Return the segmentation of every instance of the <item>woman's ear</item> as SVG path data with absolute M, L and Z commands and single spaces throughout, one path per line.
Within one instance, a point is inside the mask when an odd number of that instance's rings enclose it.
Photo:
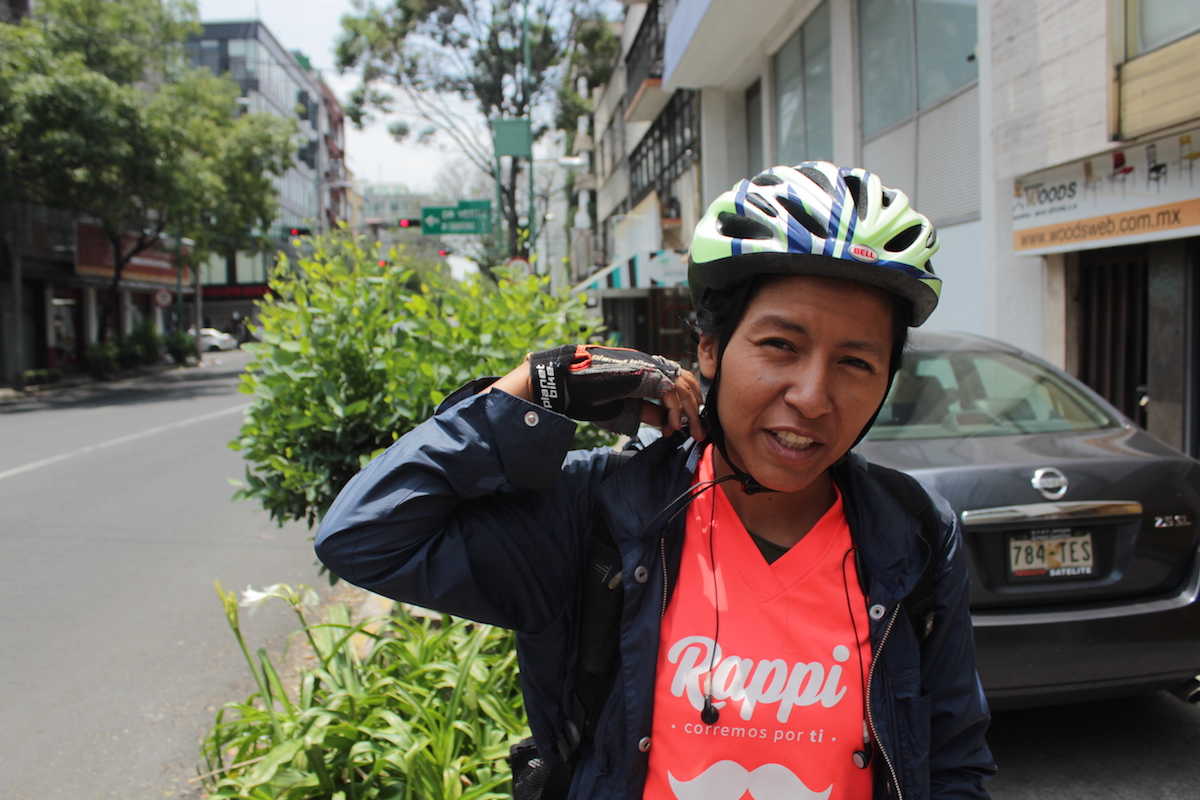
M 718 359 L 717 350 L 717 341 L 714 336 L 702 334 L 699 339 L 697 352 L 700 371 L 702 376 L 710 381 L 714 379 L 716 372 Z

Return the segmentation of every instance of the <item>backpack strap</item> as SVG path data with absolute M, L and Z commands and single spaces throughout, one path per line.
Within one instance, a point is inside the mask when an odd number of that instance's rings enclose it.
M 885 487 L 919 523 L 921 537 L 925 544 L 929 556 L 916 585 L 904 602 L 904 606 L 915 634 L 920 642 L 924 642 L 931 634 L 934 627 L 936 555 L 939 551 L 941 523 L 937 510 L 924 487 L 912 477 L 902 472 L 868 463 L 867 469 L 869 476 Z

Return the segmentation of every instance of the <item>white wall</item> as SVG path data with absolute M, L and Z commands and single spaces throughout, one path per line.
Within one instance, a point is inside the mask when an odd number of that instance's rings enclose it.
M 714 88 L 701 89 L 700 101 L 701 117 L 701 138 L 700 151 L 703 201 L 705 206 L 741 179 L 747 177 L 744 173 L 747 159 L 747 152 L 744 93 L 740 91 L 726 91 Z
M 615 244 L 610 263 L 623 262 L 635 254 L 644 254 L 661 249 L 662 235 L 658 197 L 653 191 L 635 207 L 616 225 Z
M 985 310 L 991 299 L 988 295 L 986 276 L 982 268 L 983 254 L 981 237 L 982 222 L 972 222 L 937 228 L 941 247 L 932 260 L 935 271 L 943 280 L 941 299 L 937 308 L 925 325 L 925 329 L 965 331 L 983 335 L 993 335 L 986 321 L 990 316 Z
M 997 154 L 996 177 L 1017 176 L 1100 152 L 1110 146 L 1108 139 L 1109 46 L 1107 32 L 1109 3 L 1092 0 L 979 0 L 980 50 L 990 50 L 994 145 Z

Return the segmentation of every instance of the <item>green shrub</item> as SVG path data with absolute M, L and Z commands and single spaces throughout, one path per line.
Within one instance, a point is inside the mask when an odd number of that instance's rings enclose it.
M 162 353 L 162 339 L 152 322 L 146 321 L 137 326 L 128 338 L 136 349 L 137 356 L 135 364 L 139 363 L 149 365 L 157 364 L 161 361 Z
M 118 368 L 118 349 L 115 343 L 108 341 L 91 345 L 87 348 L 84 359 L 89 373 L 94 379 L 105 380 L 111 378 Z
M 272 294 L 260 301 L 258 343 L 243 347 L 254 355 L 242 377 L 241 390 L 254 398 L 239 436 L 229 445 L 242 452 L 247 463 L 244 484 L 235 497 L 257 500 L 279 524 L 296 519 L 315 525 L 349 477 L 401 435 L 430 416 L 446 395 L 474 377 L 505 374 L 531 350 L 594 338 L 599 324 L 587 315 L 582 297 L 550 293 L 547 279 L 503 272 L 498 287 L 479 274 L 459 282 L 394 266 L 402 255 L 393 252 L 383 264 L 357 240 L 343 233 L 312 238 L 312 253 L 295 264 L 279 263 L 269 280 Z M 595 446 L 614 438 L 589 426 L 580 426 L 579 446 Z
M 345 607 L 334 606 L 326 623 L 309 625 L 302 610 L 311 591 L 276 584 L 249 601 L 276 597 L 291 604 L 316 659 L 314 668 L 301 670 L 297 691 L 288 693 L 264 648 L 251 655 L 240 630 L 237 597 L 218 586 L 228 621 L 258 688 L 245 702 L 225 704 L 202 745 L 205 784 L 211 798 L 305 798 L 459 800 L 493 800 L 510 796 L 510 774 L 505 761 L 509 746 L 527 734 L 511 633 L 447 616 L 435 620 L 414 618 L 401 610 L 385 621 L 365 620 L 352 625 Z M 370 647 L 361 658 L 353 645 L 358 633 Z
M 136 366 L 141 363 L 142 353 L 138 343 L 132 335 L 127 335 L 116 343 L 116 355 L 118 366 L 122 369 L 129 369 Z
M 62 371 L 57 368 L 41 368 L 39 369 L 30 369 L 23 372 L 21 378 L 21 385 L 27 386 L 51 384 L 59 381 L 62 376 Z
M 179 329 L 168 334 L 164 341 L 166 350 L 174 363 L 181 365 L 185 363 L 188 357 L 195 354 L 195 338 Z

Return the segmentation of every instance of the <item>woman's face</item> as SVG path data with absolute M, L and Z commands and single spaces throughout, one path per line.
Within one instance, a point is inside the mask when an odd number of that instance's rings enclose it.
M 723 354 L 717 407 L 729 457 L 764 485 L 783 493 L 805 490 L 849 449 L 882 401 L 888 383 L 892 338 L 892 304 L 884 292 L 843 280 L 800 276 L 777 279 L 762 287 L 748 305 Z M 702 375 L 712 380 L 717 370 L 717 341 L 711 336 L 700 337 L 699 358 Z

